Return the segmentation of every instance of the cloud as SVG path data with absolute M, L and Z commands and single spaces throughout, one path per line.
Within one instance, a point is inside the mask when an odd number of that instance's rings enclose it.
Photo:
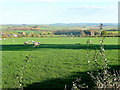
M 95 6 L 79 6 L 81 7 L 77 7 L 69 8 L 68 11 L 69 12 L 72 14 L 76 14 L 80 15 L 81 14 L 85 15 L 89 13 L 90 14 L 92 14 L 105 11 L 105 8 L 103 8 Z
M 109 6 L 111 7 L 106 7 L 92 6 L 82 6 L 78 7 L 74 7 L 70 8 L 65 11 L 66 15 L 67 15 L 72 18 L 76 17 L 79 18 L 86 18 L 91 17 L 89 18 L 94 18 L 98 17 L 99 18 L 104 17 L 108 18 L 112 18 L 114 17 L 112 16 L 117 17 L 117 7 Z
M 91 6 L 79 6 L 81 7 L 76 7 L 70 8 L 66 11 L 68 11 L 74 14 L 76 13 L 79 14 L 89 14 L 87 13 L 91 14 L 98 13 L 102 13 L 110 11 L 112 12 L 113 11 L 117 11 L 117 8 L 116 10 L 117 7 L 111 7 L 113 6 L 109 7 L 105 7 Z

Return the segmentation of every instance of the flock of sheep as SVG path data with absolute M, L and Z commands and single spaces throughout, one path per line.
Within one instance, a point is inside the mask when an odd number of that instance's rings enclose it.
M 29 41 L 25 41 L 24 44 L 25 45 L 27 45 L 32 42 L 34 47 L 36 47 L 40 45 L 40 42 L 36 42 L 32 40 L 33 41 L 27 40 Z M 0 38 L 1 41 L 3 39 L 1 38 Z M 6 40 L 4 37 L 3 40 Z M 15 42 L 13 39 L 12 42 Z
M 38 42 L 32 41 L 34 47 L 35 46 L 39 46 L 40 44 L 40 42 Z M 24 45 L 28 45 L 30 42 L 30 40 L 29 40 L 25 42 L 24 41 Z M 12 42 L 15 42 L 13 39 Z
M 34 47 L 35 46 L 39 46 L 40 44 L 40 42 L 38 42 L 32 41 Z M 30 40 L 29 40 L 25 42 L 24 41 L 24 45 L 26 45 L 30 43 Z

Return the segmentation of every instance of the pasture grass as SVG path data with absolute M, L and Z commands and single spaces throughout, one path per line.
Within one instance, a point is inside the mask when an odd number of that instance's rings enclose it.
M 2 79 L 3 80 L 2 84 L 3 88 L 18 88 L 18 84 L 17 79 L 16 77 L 20 75 L 21 65 L 25 66 L 23 78 L 24 87 L 41 88 L 64 88 L 64 85 L 71 85 L 74 80 L 78 77 L 82 75 L 86 79 L 84 80 L 89 81 L 85 73 L 86 72 L 88 71 L 88 67 L 86 57 L 86 49 L 87 47 L 86 42 L 88 38 L 14 38 L 9 38 L 7 39 L 2 41 L 3 48 L 2 49 L 2 68 L 3 72 Z M 118 38 L 106 38 L 105 41 L 105 53 L 108 60 L 110 62 L 109 65 L 119 65 L 118 60 L 118 50 L 119 48 L 117 44 L 118 44 Z M 99 50 L 99 42 L 100 38 L 89 38 L 90 39 L 92 40 L 92 44 L 90 47 L 89 58 L 92 62 L 94 54 L 94 49 Z M 28 40 L 32 41 L 32 40 L 41 42 L 41 45 L 38 47 L 33 47 L 31 43 L 28 45 L 24 46 L 23 43 L 24 41 L 28 41 Z M 30 62 L 28 63 L 25 62 L 26 58 L 26 56 L 30 57 Z M 16 42 L 12 42 L 13 39 Z
M 75 37 L 67 38 L 40 38 L 28 37 L 24 37 L 22 38 L 6 38 L 6 40 L 2 40 L 2 44 L 8 44 L 6 45 L 11 44 L 23 44 L 23 42 L 30 40 L 30 41 L 34 40 L 32 41 L 40 42 L 42 44 L 78 44 L 78 43 L 82 44 L 86 44 L 86 42 L 89 38 L 92 42 L 92 44 L 99 44 L 99 42 L 101 38 L 99 37 L 90 37 L 92 38 L 86 37 L 80 37 L 82 38 L 78 37 L 80 38 Z M 108 44 L 115 44 L 113 45 L 117 44 L 118 46 L 118 37 L 106 37 L 104 41 L 104 44 L 110 45 Z M 12 42 L 13 39 L 15 42 Z

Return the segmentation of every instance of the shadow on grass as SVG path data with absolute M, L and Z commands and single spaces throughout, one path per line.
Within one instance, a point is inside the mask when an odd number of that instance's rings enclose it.
M 2 51 L 35 51 L 37 49 L 47 48 L 48 50 L 48 48 L 53 49 L 87 49 L 88 45 L 86 44 L 42 44 L 38 47 L 33 47 L 33 45 L 28 44 L 30 45 L 16 44 L 11 44 L 9 45 L 1 45 L 2 47 Z M 120 49 L 120 46 L 118 45 L 104 45 L 104 48 L 107 49 Z M 89 44 L 89 49 L 99 49 L 100 45 L 96 44 L 91 44 L 90 46 Z
M 42 90 L 41 89 L 47 90 L 45 89 L 54 89 L 59 90 L 57 89 L 61 90 L 64 90 L 66 84 L 67 86 L 67 90 L 71 90 L 72 82 L 76 80 L 76 78 L 81 77 L 81 81 L 82 80 L 80 83 L 82 84 L 85 83 L 91 88 L 95 85 L 92 80 L 90 76 L 85 72 L 74 72 L 74 75 L 69 76 L 65 78 L 59 78 L 47 80 L 48 81 L 39 82 L 28 85 L 25 87 L 23 88 L 26 90 L 30 88 L 38 89 Z
M 88 72 L 74 72 L 74 74 L 70 76 L 65 78 L 66 79 L 55 78 L 57 79 L 51 79 L 43 82 L 39 82 L 28 85 L 25 87 L 24 88 L 25 90 L 31 88 L 36 88 L 42 90 L 40 89 L 45 89 L 43 90 L 48 89 L 56 89 L 54 88 L 58 89 L 63 90 L 66 84 L 67 86 L 67 90 L 71 90 L 72 82 L 76 80 L 74 79 L 81 77 L 81 81 L 77 83 L 84 84 L 82 83 L 86 83 L 87 86 L 88 84 L 89 90 L 93 90 L 91 89 L 94 88 L 95 84 L 91 77 L 86 73 Z M 113 74 L 112 69 L 116 70 L 120 70 L 120 65 L 112 65 L 111 67 L 110 65 L 110 70 Z
M 88 72 L 73 72 L 72 75 L 64 78 L 59 78 L 51 79 L 41 82 L 37 82 L 30 84 L 29 84 L 22 88 L 18 89 L 19 88 L 15 89 L 17 88 L 9 89 L 2 89 L 5 90 L 47 90 L 47 89 L 51 90 L 55 89 L 56 90 L 64 90 L 65 85 L 67 85 L 67 89 L 65 90 L 71 90 L 72 82 L 76 80 L 76 78 L 77 78 L 81 77 L 81 81 L 77 83 L 84 84 L 82 83 L 86 83 L 86 86 L 87 84 L 89 88 L 87 89 L 81 89 L 84 90 L 93 90 L 94 85 L 95 87 L 95 84 L 91 77 L 86 73 Z M 112 65 L 110 66 L 110 70 L 112 73 L 112 69 L 116 70 L 120 70 L 120 65 Z M 100 89 L 94 89 L 94 90 L 98 90 Z M 101 88 L 100 90 L 103 90 Z M 114 89 L 109 89 L 112 90 Z M 108 88 L 107 90 L 109 90 Z

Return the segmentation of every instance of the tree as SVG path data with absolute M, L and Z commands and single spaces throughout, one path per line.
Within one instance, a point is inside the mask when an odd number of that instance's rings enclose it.
M 84 31 L 81 31 L 81 35 L 82 37 L 86 36 Z
M 101 36 L 106 36 L 107 34 L 107 32 L 106 31 L 102 31 L 101 34 Z
M 40 37 L 39 33 L 36 37 Z
M 21 34 L 25 36 L 27 34 L 25 32 L 21 32 L 23 33 Z
M 3 38 L 7 38 L 8 37 L 7 34 L 3 34 L 2 37 Z
M 30 33 L 30 37 L 35 37 L 34 33 Z

